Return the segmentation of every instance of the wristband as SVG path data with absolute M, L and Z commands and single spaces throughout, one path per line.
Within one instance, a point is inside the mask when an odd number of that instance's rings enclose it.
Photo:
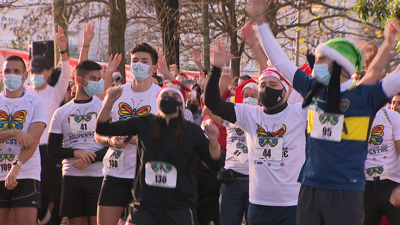
M 67 53 L 68 49 L 66 49 L 62 51 L 59 51 L 60 55 L 61 54 Z
M 209 148 L 210 156 L 212 152 L 211 145 L 211 144 L 209 144 Z M 218 148 L 221 149 L 221 147 L 219 143 L 218 144 Z
M 20 166 L 21 169 L 23 165 L 22 162 L 17 159 L 18 160 L 15 160 L 12 164 L 13 166 L 17 164 Z
M 89 48 L 91 46 L 89 45 L 82 45 L 82 47 Z

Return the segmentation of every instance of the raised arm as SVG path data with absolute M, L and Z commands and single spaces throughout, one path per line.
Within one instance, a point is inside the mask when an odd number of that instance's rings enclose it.
M 195 63 L 199 70 L 200 71 L 204 71 L 204 67 L 202 63 L 201 62 L 201 58 L 200 51 L 199 53 L 196 49 L 192 49 L 191 52 L 191 60 Z
M 67 91 L 70 79 L 71 78 L 70 65 L 68 54 L 66 50 L 68 41 L 64 33 L 64 29 L 59 26 L 58 32 L 56 35 L 56 39 L 55 39 L 59 48 L 59 52 L 65 52 L 61 54 L 61 74 L 59 79 L 56 85 L 55 86 L 56 93 L 57 93 L 60 99 L 63 99 Z
M 246 44 L 250 47 L 255 58 L 259 64 L 261 72 L 269 67 L 268 62 L 268 58 L 260 45 L 258 40 L 257 40 L 255 32 L 254 32 L 252 23 L 247 23 L 241 30 L 243 38 L 244 38 Z
M 126 120 L 109 123 L 109 117 L 112 107 L 116 100 L 120 97 L 122 92 L 119 86 L 117 87 L 108 88 L 106 97 L 105 97 L 103 106 L 98 116 L 97 121 L 96 133 L 101 135 L 108 136 L 121 136 L 134 135 L 138 134 L 139 130 L 134 120 L 140 118 L 133 118 Z
M 115 72 L 122 61 L 122 54 L 116 54 L 113 59 L 113 55 L 110 55 L 109 60 L 109 62 L 106 71 L 104 86 L 104 93 L 106 93 L 108 89 L 112 86 L 112 74 Z
M 292 83 L 293 83 L 294 75 L 298 69 L 296 65 L 294 64 L 287 58 L 280 45 L 276 40 L 271 30 L 269 24 L 265 21 L 263 13 L 266 11 L 265 0 L 252 0 L 251 5 L 254 21 L 254 28 L 257 37 L 259 41 L 271 63 L 282 75 Z
M 92 39 L 93 41 L 94 35 L 94 24 L 90 22 L 88 22 L 85 26 L 83 32 L 83 41 L 79 58 L 79 63 L 83 61 L 88 60 L 89 50 Z
M 236 114 L 234 108 L 234 104 L 226 101 L 220 97 L 219 85 L 219 81 L 221 74 L 221 67 L 227 62 L 229 57 L 224 47 L 221 42 L 222 41 L 217 40 L 215 46 L 212 46 L 213 51 L 212 52 L 212 61 L 213 67 L 211 75 L 206 83 L 204 95 L 204 102 L 207 107 L 214 113 L 224 119 L 232 123 L 236 123 Z
M 382 72 L 385 68 L 390 57 L 390 54 L 393 48 L 396 39 L 396 35 L 400 33 L 400 27 L 395 20 L 391 20 L 386 23 L 385 29 L 385 39 L 383 43 L 376 56 L 368 67 L 365 76 L 361 80 L 357 82 L 357 85 L 363 84 L 364 85 L 372 84 L 376 82 L 380 79 Z

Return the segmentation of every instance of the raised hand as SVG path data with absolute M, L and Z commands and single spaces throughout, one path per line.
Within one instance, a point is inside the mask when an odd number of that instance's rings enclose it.
M 391 19 L 386 23 L 384 33 L 386 43 L 387 42 L 391 45 L 393 45 L 396 39 L 396 35 L 400 34 L 400 29 L 399 20 L 397 19 Z
M 175 77 L 179 72 L 178 68 L 176 64 L 173 64 L 169 66 L 169 70 L 172 76 Z
M 192 49 L 191 52 L 191 60 L 197 64 L 197 63 L 201 63 L 201 57 L 200 52 L 195 49 Z
M 67 48 L 67 43 L 68 41 L 64 32 L 63 28 L 60 26 L 58 26 L 58 32 L 55 37 L 55 39 L 60 51 L 65 51 Z
M 169 79 L 171 75 L 169 70 L 165 56 L 161 56 L 163 57 L 159 57 L 157 64 L 158 69 L 161 74 L 167 79 Z
M 253 17 L 253 19 L 256 23 L 260 25 L 264 20 L 264 15 L 266 11 L 267 7 L 266 6 L 266 1 L 264 0 L 249 0 L 250 5 L 249 10 L 250 8 L 250 12 Z
M 83 32 L 83 45 L 88 45 L 86 46 L 90 45 L 90 44 L 94 37 L 94 24 L 90 22 L 88 22 L 85 26 Z
M 110 55 L 108 64 L 106 72 L 106 74 L 111 74 L 115 72 L 120 64 L 122 60 L 122 54 L 116 54 L 113 58 L 113 55 Z
M 227 63 L 229 59 L 229 55 L 226 49 L 226 45 L 222 40 L 218 39 L 217 38 L 214 45 L 210 45 L 211 49 L 211 63 L 218 68 L 222 68 Z
M 122 92 L 122 91 L 119 85 L 115 87 L 111 87 L 107 90 L 106 95 L 104 99 L 104 101 L 112 106 L 117 99 L 121 96 Z
M 204 88 L 206 81 L 206 76 L 204 71 L 200 71 L 199 76 L 198 85 L 199 85 L 201 90 L 204 90 Z
M 232 83 L 233 77 L 231 73 L 230 68 L 224 68 L 222 72 L 219 85 L 220 87 L 221 92 L 225 92 L 228 88 L 231 83 Z
M 243 26 L 241 30 L 242 36 L 243 37 L 246 44 L 251 47 L 258 44 L 258 39 L 256 37 L 255 32 L 254 32 L 252 23 L 248 22 Z

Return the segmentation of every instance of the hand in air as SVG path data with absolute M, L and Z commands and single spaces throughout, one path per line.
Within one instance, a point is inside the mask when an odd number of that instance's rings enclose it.
M 217 39 L 214 45 L 210 45 L 211 49 L 211 59 L 212 65 L 213 65 L 218 68 L 221 68 L 226 65 L 229 60 L 229 55 L 227 51 L 226 45 L 222 40 L 218 39 Z
M 60 26 L 58 26 L 58 33 L 56 35 L 55 39 L 60 51 L 63 51 L 67 49 L 67 43 L 68 41 L 64 32 L 63 28 Z
M 83 32 L 83 44 L 86 45 L 90 45 L 90 44 L 94 37 L 94 24 L 90 22 L 88 22 L 85 26 Z

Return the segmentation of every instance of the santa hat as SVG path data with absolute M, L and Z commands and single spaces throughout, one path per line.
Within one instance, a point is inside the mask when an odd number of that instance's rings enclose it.
M 243 103 L 243 98 L 242 96 L 243 92 L 246 88 L 250 88 L 255 89 L 258 93 L 258 82 L 252 79 L 251 79 L 249 80 L 248 80 L 243 83 L 235 88 L 235 103 Z
M 278 79 L 283 85 L 287 92 L 289 92 L 289 88 L 291 85 L 288 80 L 283 77 L 275 68 L 271 66 L 267 69 L 263 71 L 259 78 L 259 83 L 263 78 L 268 77 L 274 77 Z
M 122 76 L 120 72 L 117 70 L 114 72 L 113 71 L 112 77 L 114 78 L 118 76 Z
M 334 61 L 341 66 L 348 72 L 350 76 L 356 72 L 361 74 L 362 66 L 362 54 L 360 50 L 356 46 L 349 42 L 343 38 L 339 37 L 334 39 L 333 39 L 319 45 L 316 49 L 316 55 L 322 53 L 329 58 Z
M 164 92 L 169 91 L 173 91 L 179 94 L 180 97 L 182 102 L 182 109 L 185 109 L 186 97 L 185 88 L 182 88 L 182 86 L 180 86 L 181 82 L 174 80 L 176 81 L 166 83 L 162 88 L 157 95 L 157 102 L 161 101 L 161 98 Z

